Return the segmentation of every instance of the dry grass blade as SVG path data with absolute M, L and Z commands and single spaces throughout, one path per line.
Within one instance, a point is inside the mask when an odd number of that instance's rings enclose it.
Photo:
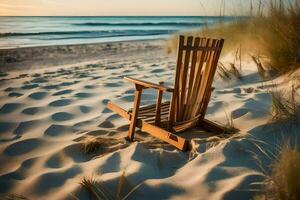
M 121 143 L 123 142 L 117 139 L 112 138 L 96 137 L 92 137 L 85 139 L 82 143 L 82 151 L 86 154 L 93 154 L 99 151 L 103 152 L 101 153 L 110 152 L 108 149 L 110 147 L 117 144 Z
M 116 189 L 116 194 L 115 194 L 107 189 L 103 183 L 99 182 L 97 182 L 95 178 L 89 177 L 85 177 L 81 179 L 80 185 L 88 191 L 93 198 L 93 199 L 100 200 L 125 200 L 143 184 L 141 183 L 139 184 L 134 187 L 131 186 L 127 180 L 125 172 L 123 172 L 118 181 Z M 76 197 L 74 198 L 73 196 L 74 200 Z
M 224 64 L 220 62 L 218 66 L 218 70 L 217 72 L 220 78 L 224 80 L 231 80 L 233 77 L 239 80 L 242 80 L 242 76 L 240 70 L 236 68 L 234 63 L 229 63 L 230 69 L 227 69 Z
M 272 100 L 272 119 L 275 121 L 287 121 L 287 120 L 293 123 L 300 120 L 300 102 L 298 102 L 296 98 L 297 94 L 294 86 L 292 86 L 292 89 L 290 94 L 286 94 L 285 92 L 281 91 L 273 91 L 271 92 Z
M 230 73 L 226 68 L 223 63 L 219 62 L 218 69 L 217 74 L 218 72 L 219 77 L 224 80 L 230 80 L 231 78 Z
M 227 120 L 227 122 L 225 126 L 225 133 L 228 134 L 234 134 L 239 132 L 239 129 L 236 128 L 234 124 L 232 115 L 230 115 L 230 119 L 228 116 L 226 112 L 225 112 Z
M 85 177 L 81 179 L 80 185 L 83 187 L 97 200 L 115 200 L 114 196 L 111 193 L 111 192 L 106 189 L 102 184 L 98 183 L 95 179 L 91 178 L 87 178 Z
M 286 145 L 284 145 L 280 152 L 278 159 L 273 165 L 271 175 L 268 177 L 266 185 L 266 195 L 267 199 L 290 200 L 296 200 L 300 199 L 300 181 L 299 183 L 300 177 L 300 152 L 296 148 L 292 148 Z
M 240 80 L 242 80 L 242 76 L 240 70 L 238 69 L 237 68 L 234 63 L 230 63 L 230 73 L 235 77 Z
M 252 60 L 253 60 L 257 67 L 258 72 L 260 77 L 263 81 L 267 79 L 266 71 L 263 66 L 262 62 L 261 62 L 259 57 L 257 56 L 251 56 Z

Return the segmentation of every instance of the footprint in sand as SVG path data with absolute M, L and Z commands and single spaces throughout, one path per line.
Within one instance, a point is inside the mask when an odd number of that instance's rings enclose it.
M 48 93 L 46 92 L 37 92 L 30 94 L 28 97 L 34 100 L 40 100 L 46 97 Z
M 48 127 L 44 133 L 44 135 L 47 135 L 53 137 L 59 136 L 63 136 L 73 132 L 73 130 L 71 126 L 69 126 L 53 124 L 49 127 Z
M 79 166 L 74 166 L 70 168 L 58 171 L 45 173 L 39 176 L 34 182 L 32 186 L 33 193 L 41 195 L 48 194 L 48 193 L 56 188 L 62 187 L 67 181 L 67 180 L 72 178 L 83 172 Z
M 5 148 L 4 153 L 9 156 L 17 156 L 25 154 L 30 152 L 42 145 L 43 143 L 40 139 L 36 139 L 37 138 L 33 139 L 29 139 L 16 142 L 12 144 Z
M 61 86 L 70 86 L 78 83 L 81 81 L 74 81 L 72 82 L 64 82 L 59 85 Z
M 233 119 L 236 119 L 242 117 L 242 116 L 247 114 L 250 110 L 249 109 L 239 108 L 241 109 L 237 109 L 231 112 L 231 115 Z
M 87 89 L 94 89 L 99 86 L 96 85 L 85 85 L 84 88 Z
M 80 98 L 88 98 L 94 96 L 94 94 L 92 93 L 87 93 L 81 92 L 83 93 L 77 93 L 73 96 Z
M 68 160 L 65 159 L 65 155 L 62 153 L 57 153 L 53 155 L 49 158 L 48 159 L 45 163 L 45 167 L 54 168 L 61 168 L 66 164 L 68 163 Z
M 102 102 L 102 104 L 107 105 L 107 103 L 111 100 L 107 99 L 103 99 Z
M 80 106 L 79 108 L 82 113 L 87 113 L 91 112 L 92 108 L 88 106 Z
M 134 89 L 130 89 L 124 92 L 126 94 L 134 94 L 135 92 L 135 90 Z
M 103 76 L 93 76 L 92 79 L 93 80 L 101 79 Z
M 72 100 L 68 99 L 60 99 L 62 100 L 57 100 L 50 103 L 49 102 L 49 106 L 56 107 L 60 107 L 70 105 L 72 102 Z
M 19 97 L 23 95 L 24 94 L 16 92 L 12 92 L 8 94 L 8 97 Z
M 39 86 L 38 84 L 26 84 L 28 85 L 24 85 L 20 88 L 23 89 L 27 90 L 35 88 Z
M 6 103 L 8 104 L 4 104 L 0 109 L 0 114 L 6 114 L 11 113 L 17 110 L 23 106 L 23 104 L 19 103 Z
M 105 83 L 105 86 L 108 87 L 119 87 L 123 85 L 119 83 L 118 83 Z
M 150 72 L 151 73 L 160 73 L 165 71 L 165 69 L 155 69 Z
M 31 80 L 32 83 L 44 83 L 48 82 L 48 79 L 42 77 L 40 78 L 36 78 Z
M 41 107 L 29 107 L 31 108 L 27 108 L 22 111 L 22 113 L 29 115 L 34 115 L 38 113 L 41 109 Z
M 56 113 L 52 115 L 52 119 L 55 121 L 65 121 L 70 120 L 74 118 L 74 115 L 66 112 L 60 112 Z
M 115 125 L 109 121 L 105 121 L 101 123 L 98 127 L 103 128 L 111 128 L 115 127 Z
M 72 93 L 74 91 L 70 89 L 65 90 L 59 91 L 53 94 L 53 96 L 58 96 Z
M 41 88 L 48 90 L 54 89 L 58 89 L 59 87 L 58 83 L 57 85 L 47 85 Z
M 19 136 L 31 131 L 32 129 L 33 128 L 40 124 L 40 121 L 36 120 L 31 120 L 33 121 L 26 121 L 20 122 L 18 126 L 13 132 L 14 134 Z
M 16 127 L 17 123 L 9 122 L 0 122 L 0 133 L 12 132 L 15 127 Z
M 9 87 L 3 90 L 6 92 L 11 92 L 17 89 L 18 88 L 11 87 Z
M 40 74 L 36 73 L 31 76 L 32 77 L 40 77 L 42 75 Z

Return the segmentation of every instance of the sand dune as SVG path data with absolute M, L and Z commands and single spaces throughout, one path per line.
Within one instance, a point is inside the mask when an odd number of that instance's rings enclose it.
M 191 130 L 185 133 L 186 137 L 198 136 L 193 140 L 194 152 L 182 153 L 158 141 L 143 133 L 136 134 L 139 142 L 129 143 L 124 140 L 129 124 L 104 106 L 111 99 L 126 108 L 131 107 L 134 96 L 133 85 L 122 80 L 125 75 L 157 82 L 162 80 L 172 85 L 175 63 L 175 55 L 165 53 L 162 42 L 153 42 L 134 42 L 114 43 L 108 45 L 96 45 L 61 47 L 41 47 L 7 51 L 12 54 L 42 53 L 30 61 L 26 58 L 15 65 L 5 63 L 4 68 L 16 69 L 1 73 L 0 88 L 0 195 L 15 194 L 23 195 L 31 199 L 70 199 L 72 194 L 81 199 L 89 199 L 88 192 L 79 185 L 81 178 L 92 176 L 114 193 L 121 175 L 125 173 L 127 183 L 121 191 L 124 195 L 138 184 L 138 188 L 130 195 L 128 199 L 249 199 L 253 197 L 258 186 L 254 184 L 264 179 L 256 159 L 266 163 L 270 162 L 257 146 L 278 144 L 282 139 L 271 125 L 264 125 L 270 120 L 271 96 L 267 93 L 274 81 L 280 81 L 283 86 L 287 83 L 281 79 L 269 81 L 262 84 L 254 64 L 248 61 L 243 64 L 243 79 L 226 82 L 217 77 L 214 82 L 215 88 L 206 117 L 226 124 L 228 116 L 232 116 L 235 126 L 240 129 L 240 133 L 232 138 L 217 136 L 198 130 Z M 105 148 L 103 152 L 98 152 L 88 155 L 82 152 L 82 142 L 95 137 L 101 140 L 113 140 L 114 144 Z M 155 102 L 156 92 L 148 89 L 142 96 L 142 105 Z M 70 53 L 56 57 L 46 58 L 50 50 L 62 49 L 70 49 Z M 73 56 L 92 49 L 92 53 L 84 59 L 85 54 L 79 57 Z M 167 95 L 163 97 L 166 101 L 171 97 Z M 229 54 L 224 60 L 231 59 Z M 54 66 L 59 63 L 68 65 Z M 257 141 L 264 141 L 263 145 Z

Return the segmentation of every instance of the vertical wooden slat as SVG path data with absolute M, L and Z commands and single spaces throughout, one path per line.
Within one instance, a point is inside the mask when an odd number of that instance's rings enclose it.
M 159 90 L 158 93 L 156 105 L 156 110 L 155 121 L 155 125 L 158 126 L 160 125 L 161 119 L 161 109 L 162 101 L 163 91 Z
M 193 118 L 195 115 L 193 114 L 196 106 L 197 106 L 196 98 L 197 98 L 199 91 L 200 85 L 202 78 L 202 70 L 204 66 L 203 66 L 205 63 L 205 59 L 207 56 L 207 51 L 203 51 L 202 50 L 201 55 L 198 65 L 198 69 L 195 75 L 195 81 L 194 85 L 192 89 L 192 96 L 190 101 L 193 102 L 193 106 L 191 106 L 187 114 L 191 117 L 189 118 Z M 201 42 L 201 46 L 208 47 L 209 43 L 210 43 L 210 39 L 206 39 L 202 41 Z
M 201 109 L 203 106 L 204 101 L 206 97 L 210 91 L 212 82 L 209 80 L 212 80 L 215 72 L 214 73 L 214 68 L 213 63 L 214 65 L 215 56 L 217 52 L 215 51 L 210 51 L 209 55 L 207 58 L 207 62 L 206 60 L 207 65 L 204 72 L 203 73 L 203 79 L 201 82 L 200 91 L 199 95 L 196 100 L 196 102 L 199 102 L 196 109 L 194 111 L 195 115 L 198 115 L 201 111 Z M 211 47 L 217 47 L 217 46 L 219 42 L 218 40 L 212 40 Z
M 177 59 L 177 63 L 176 70 L 174 87 L 174 91 L 171 98 L 170 108 L 169 117 L 169 122 L 168 129 L 171 130 L 173 125 L 175 122 L 177 109 L 176 106 L 178 101 L 179 91 L 179 87 L 180 70 L 182 63 L 182 56 L 183 50 L 182 50 L 184 43 L 184 36 L 179 36 L 178 50 Z
M 190 69 L 189 80 L 187 91 L 188 89 L 186 101 L 185 103 L 186 105 L 183 112 L 183 120 L 186 120 L 190 117 L 187 114 L 187 113 L 189 109 L 193 103 L 193 102 L 190 101 L 192 92 L 193 85 L 195 80 L 195 72 L 196 64 L 198 59 L 199 51 L 193 49 L 192 58 Z M 200 42 L 200 38 L 199 37 L 195 38 L 195 39 L 193 47 L 199 47 Z
M 129 140 L 133 142 L 135 130 L 138 114 L 138 113 L 141 97 L 143 87 L 139 85 L 136 85 L 136 88 L 134 101 L 134 105 L 132 113 L 132 116 L 130 120 L 130 125 L 128 135 Z
M 177 120 L 182 120 L 183 118 L 183 112 L 185 104 L 186 91 L 186 87 L 187 73 L 190 61 L 191 48 L 188 48 L 192 46 L 193 39 L 194 38 L 190 36 L 187 40 L 187 50 L 186 50 L 184 62 L 183 69 L 181 76 L 181 82 L 182 84 L 180 86 L 179 105 L 178 114 Z
M 207 82 L 208 86 L 207 89 L 210 93 L 209 98 L 207 101 L 204 101 L 203 105 L 200 109 L 199 113 L 201 114 L 202 119 L 203 119 L 207 109 L 212 90 L 210 88 L 213 82 L 214 75 L 217 68 L 218 62 L 220 57 L 221 51 L 223 47 L 224 41 L 224 39 L 220 39 L 222 40 L 219 40 L 216 46 L 218 49 L 215 54 L 215 56 L 213 60 L 211 72 L 210 78 Z M 201 120 L 200 118 L 199 120 Z

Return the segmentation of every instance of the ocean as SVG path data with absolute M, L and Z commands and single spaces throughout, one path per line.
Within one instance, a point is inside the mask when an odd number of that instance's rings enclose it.
M 221 21 L 228 21 L 236 19 L 235 17 L 220 17 L 214 16 L 208 17 L 204 16 L 182 17 L 161 17 L 155 16 L 157 17 L 0 17 L 0 49 L 11 48 L 34 46 L 71 44 L 77 44 L 103 42 L 110 42 L 136 40 L 142 40 L 166 38 L 175 33 L 189 31 L 197 30 L 206 26 L 210 26 L 220 22 Z

